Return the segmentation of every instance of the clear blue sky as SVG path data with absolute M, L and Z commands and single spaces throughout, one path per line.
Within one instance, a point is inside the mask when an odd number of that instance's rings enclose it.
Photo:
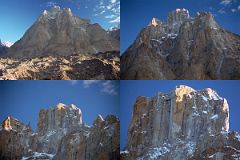
M 239 119 L 240 111 L 240 93 L 239 95 L 240 87 L 240 81 L 196 81 L 163 81 L 165 80 L 159 81 L 143 81 L 140 80 L 136 81 L 120 81 L 120 118 L 121 122 L 120 135 L 120 140 L 121 150 L 125 145 L 127 136 L 127 132 L 130 121 L 133 108 L 135 101 L 138 96 L 146 96 L 151 97 L 155 96 L 158 91 L 168 93 L 173 90 L 175 86 L 183 84 L 191 87 L 197 90 L 201 90 L 205 88 L 211 88 L 215 90 L 219 95 L 227 100 L 229 105 L 230 113 L 230 130 L 238 131 L 239 133 L 240 129 Z
M 132 44 L 136 37 L 143 27 L 147 26 L 153 16 L 154 17 L 158 18 L 163 21 L 167 21 L 167 16 L 169 12 L 178 8 L 185 8 L 189 10 L 191 16 L 195 16 L 197 11 L 209 11 L 213 13 L 215 17 L 217 22 L 222 26 L 227 29 L 240 35 L 240 23 L 239 19 L 240 15 L 240 0 L 225 0 L 222 2 L 224 0 L 121 0 L 121 54 Z
M 81 109 L 83 116 L 83 120 L 86 124 L 91 125 L 99 113 L 105 118 L 108 114 L 112 114 L 119 117 L 119 81 L 91 81 L 91 83 L 88 81 L 0 81 L 0 121 L 2 122 L 7 116 L 11 115 L 18 119 L 26 124 L 30 121 L 33 128 L 35 131 L 37 124 L 39 111 L 43 108 L 47 108 L 56 106 L 57 104 L 61 102 L 65 104 L 74 104 Z
M 45 9 L 48 10 L 54 5 L 58 5 L 62 8 L 71 8 L 73 14 L 85 18 L 90 19 L 94 23 L 98 23 L 106 29 L 107 29 L 118 24 L 119 17 L 120 13 L 120 0 L 0 0 L 0 38 L 3 41 L 7 41 L 14 42 L 20 39 L 29 27 L 36 21 L 38 17 Z

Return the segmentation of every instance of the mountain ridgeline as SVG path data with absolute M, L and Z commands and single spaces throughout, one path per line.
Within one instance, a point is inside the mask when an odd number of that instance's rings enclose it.
M 120 158 L 119 143 L 120 122 L 118 118 L 112 115 L 108 115 L 104 120 L 100 114 L 95 120 L 92 126 L 88 126 L 82 122 L 82 111 L 74 105 L 67 105 L 60 103 L 55 107 L 43 109 L 39 112 L 39 118 L 37 126 L 37 132 L 33 132 L 30 125 L 26 125 L 20 121 L 10 116 L 5 119 L 0 127 L 0 160 L 11 160 L 15 159 L 30 160 L 36 159 L 43 160 L 60 160 L 64 159 L 71 160 L 91 160 L 98 159 L 111 160 Z
M 0 80 L 87 80 L 92 79 L 97 80 L 101 80 L 105 79 L 112 80 L 120 79 L 120 56 L 119 52 L 120 40 L 120 29 L 116 28 L 106 31 L 97 23 L 93 24 L 88 20 L 74 16 L 69 8 L 62 9 L 55 5 L 49 12 L 45 10 L 38 18 L 36 22 L 27 30 L 23 37 L 9 48 L 2 45 L 0 47 Z
M 177 9 L 169 13 L 167 20 L 167 22 L 163 22 L 154 17 L 148 25 L 139 34 L 134 42 L 121 57 L 121 79 L 240 79 L 240 36 L 224 29 L 218 25 L 211 13 L 205 12 L 197 13 L 194 18 L 189 15 L 189 11 L 185 9 Z
M 185 85 L 180 85 L 168 94 L 159 92 L 153 97 L 147 97 L 141 96 L 137 98 L 133 108 L 133 112 L 128 131 L 126 150 L 121 153 L 122 160 L 146 160 L 201 160 L 234 160 L 240 158 L 240 137 L 239 133 L 233 131 L 229 132 L 229 107 L 226 99 L 222 98 L 213 90 L 209 88 L 198 91 Z
M 36 22 L 29 28 L 22 38 L 13 45 L 9 50 L 7 56 L 10 57 L 34 57 L 50 55 L 58 55 L 65 56 L 79 54 L 93 54 L 115 51 L 119 51 L 119 47 L 120 45 L 119 40 L 112 36 L 111 35 L 111 31 L 109 32 L 105 31 L 100 25 L 96 23 L 94 24 L 90 23 L 90 20 L 82 19 L 78 17 L 73 15 L 70 8 L 68 8 L 61 10 L 61 7 L 55 6 L 49 11 L 45 10 L 38 18 Z

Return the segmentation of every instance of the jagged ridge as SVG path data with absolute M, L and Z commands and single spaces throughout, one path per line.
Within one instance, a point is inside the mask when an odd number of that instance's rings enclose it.
M 97 158 L 98 159 L 119 159 L 119 119 L 112 115 L 107 116 L 104 120 L 99 114 L 91 127 L 82 123 L 82 115 L 81 110 L 74 105 L 67 105 L 60 103 L 55 107 L 41 110 L 39 114 L 39 118 L 37 132 L 33 134 L 31 127 L 12 117 L 8 117 L 3 122 L 0 129 L 0 159 L 4 160 L 11 159 L 60 159 L 79 160 L 84 159 L 89 160 Z
M 64 56 L 76 54 L 95 54 L 100 52 L 115 51 L 119 51 L 119 41 L 113 37 L 98 24 L 91 24 L 90 20 L 82 19 L 78 17 L 73 15 L 70 8 L 66 8 L 62 10 L 59 6 L 55 6 L 49 11 L 44 10 L 37 20 L 27 31 L 22 38 L 13 45 L 9 50 L 7 56 L 10 57 L 36 57 L 48 55 L 64 55 Z
M 239 69 L 240 63 L 238 60 L 240 57 L 239 53 L 240 49 L 240 36 L 227 31 L 219 26 L 214 19 L 213 15 L 208 12 L 197 13 L 196 17 L 191 18 L 187 9 L 178 9 L 177 10 L 169 13 L 167 22 L 163 22 L 155 18 L 154 17 L 148 26 L 141 31 L 134 42 L 121 57 L 121 78 L 124 79 L 239 79 L 240 75 Z M 235 65 L 229 65 L 230 62 Z
M 229 110 L 227 100 L 221 97 L 213 90 L 209 88 L 199 91 L 197 91 L 187 86 L 182 85 L 177 87 L 171 93 L 167 94 L 159 92 L 155 97 L 138 97 L 134 105 L 132 117 L 128 132 L 128 139 L 126 149 L 122 154 L 122 159 L 155 159 L 164 160 L 201 159 L 209 159 L 213 158 L 228 159 L 240 158 L 240 137 L 238 133 L 234 132 L 229 132 Z

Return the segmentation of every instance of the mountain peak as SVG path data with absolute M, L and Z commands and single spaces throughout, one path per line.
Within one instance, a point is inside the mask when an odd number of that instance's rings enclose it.
M 60 6 L 57 6 L 55 4 L 51 10 L 51 12 L 60 12 L 61 10 Z
M 64 8 L 63 10 L 59 7 L 61 6 L 53 6 L 54 7 L 49 10 L 50 11 L 44 10 L 43 12 L 41 16 L 40 15 L 40 20 L 45 19 L 56 19 L 58 15 L 63 14 L 61 13 L 66 14 L 70 16 L 73 16 L 72 12 L 70 8 Z
M 57 107 L 57 110 L 65 109 L 65 107 L 66 105 L 62 103 L 58 103 L 60 104 L 57 104 L 56 109 Z
M 71 16 L 73 15 L 71 9 L 69 8 L 64 8 L 64 12 Z
M 98 24 L 92 24 L 89 20 L 78 17 L 73 14 L 70 8 L 65 8 L 61 9 L 59 6 L 55 6 L 49 10 L 44 10 L 35 23 L 28 30 L 20 40 L 14 45 L 9 49 L 8 56 L 25 57 L 36 57 L 48 55 L 56 55 L 65 56 L 77 54 L 93 54 L 102 52 L 103 53 L 110 51 L 119 51 L 119 41 L 113 37 Z M 101 41 L 98 40 L 101 39 Z
M 9 116 L 3 121 L 2 126 L 2 128 L 6 130 L 10 130 L 14 127 L 11 126 L 11 122 L 13 118 L 10 116 Z
M 205 25 L 215 29 L 219 28 L 219 26 L 215 20 L 213 15 L 211 14 L 213 13 L 207 12 L 200 12 L 200 13 L 198 12 L 195 19 L 195 22 L 199 24 L 205 24 Z
M 147 100 L 145 97 L 138 97 L 133 107 L 132 119 L 129 126 L 128 133 L 128 139 L 126 149 L 128 152 L 126 153 L 127 159 L 152 159 L 154 154 L 154 159 L 175 159 L 175 157 L 181 157 L 180 159 L 199 159 L 203 158 L 197 158 L 199 153 L 204 153 L 209 147 L 216 148 L 234 145 L 232 146 L 239 150 L 240 140 L 237 140 L 233 143 L 228 136 L 229 122 L 229 113 L 227 101 L 219 99 L 215 100 L 210 97 L 209 94 L 214 92 L 212 89 L 206 89 L 199 91 L 195 90 L 192 88 L 184 85 L 176 86 L 175 92 L 177 90 L 179 94 L 172 96 L 172 94 L 159 94 Z M 205 91 L 209 91 L 208 95 Z M 213 143 L 209 143 L 210 139 Z M 208 155 L 214 155 L 212 153 Z
M 117 117 L 110 115 L 106 117 L 107 123 L 100 123 L 100 126 L 90 126 L 82 125 L 79 120 L 81 116 L 76 109 L 78 108 L 74 105 L 66 105 L 60 102 L 56 107 L 65 107 L 65 109 L 61 111 L 57 111 L 56 108 L 52 108 L 42 109 L 39 114 L 38 129 L 34 134 L 29 126 L 24 124 L 24 123 L 9 116 L 3 121 L 2 127 L 0 127 L 0 159 L 50 159 L 48 160 L 57 159 L 65 159 L 69 160 L 78 159 L 96 159 L 96 157 L 103 157 L 103 159 L 119 159 L 119 140 L 120 122 Z M 101 116 L 98 116 L 101 120 Z
M 196 91 L 194 89 L 188 86 L 184 85 L 178 85 L 180 86 L 176 86 L 175 92 L 177 92 L 179 90 L 187 92 L 191 92 Z
M 149 26 L 156 26 L 160 24 L 161 23 L 160 20 L 159 20 L 156 18 L 154 16 L 149 24 Z
M 25 131 L 30 131 L 31 133 L 31 129 L 32 130 L 30 126 L 24 124 L 17 119 L 11 116 L 8 116 L 2 123 L 2 128 L 5 130 L 9 131 L 11 130 L 24 132 Z
M 185 8 L 181 9 L 177 8 L 176 10 L 169 13 L 167 21 L 168 21 L 168 25 L 172 27 L 174 31 L 174 32 L 178 31 L 181 25 L 186 21 L 190 19 L 189 11 L 186 9 Z

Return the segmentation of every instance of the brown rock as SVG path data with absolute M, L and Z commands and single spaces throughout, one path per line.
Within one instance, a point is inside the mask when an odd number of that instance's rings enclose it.
M 149 25 L 142 30 L 134 42 L 121 57 L 121 79 L 240 79 L 240 63 L 239 59 L 240 43 L 240 36 L 225 30 L 218 25 L 214 19 L 213 14 L 205 12 L 197 14 L 195 18 L 191 18 L 187 10 L 185 9 L 178 9 L 170 13 L 169 12 L 168 21 L 165 23 L 154 18 Z
M 100 79 L 98 80 L 107 79 L 120 79 L 120 69 L 119 56 L 119 52 L 107 52 L 105 53 L 101 53 L 98 55 L 82 55 L 60 56 L 56 56 L 54 57 L 50 56 L 46 56 L 30 59 L 27 58 L 23 59 L 18 59 L 4 58 L 0 59 L 0 63 L 2 74 L 2 76 L 0 72 L 0 79 L 5 80 L 7 79 L 12 80 L 18 79 L 19 80 L 71 80 Z
M 7 56 L 12 57 L 36 57 L 50 55 L 54 56 L 59 55 L 64 56 L 76 54 L 95 54 L 100 52 L 113 51 L 119 51 L 119 47 L 120 45 L 119 41 L 112 37 L 98 24 L 91 24 L 90 20 L 82 19 L 78 17 L 73 15 L 70 8 L 68 8 L 61 10 L 59 6 L 55 6 L 49 11 L 44 11 L 39 17 L 36 21 L 27 31 L 22 38 L 13 45 L 9 50 Z
M 238 133 L 228 133 L 229 125 L 229 109 L 226 99 L 222 98 L 213 90 L 209 88 L 199 91 L 198 91 L 186 86 L 181 85 L 168 94 L 160 93 L 153 97 L 138 97 L 134 105 L 131 122 L 128 131 L 128 137 L 126 151 L 122 153 L 122 159 L 153 159 L 170 160 L 193 159 L 203 159 L 214 154 L 215 157 L 224 156 L 229 158 L 231 156 L 240 157 L 239 150 L 239 145 L 240 141 Z
M 39 114 L 38 128 L 36 133 L 32 133 L 31 127 L 11 117 L 9 117 L 4 121 L 0 127 L 0 159 L 6 160 L 19 159 L 33 160 L 52 159 L 60 160 L 64 159 L 73 160 L 92 160 L 96 159 L 103 160 L 116 160 L 120 159 L 119 142 L 120 123 L 119 119 L 114 116 L 109 115 L 104 119 L 100 116 L 97 117 L 92 127 L 82 124 L 82 114 L 79 108 L 74 105 L 67 105 L 60 103 L 55 107 L 41 110 Z
M 0 129 L 0 159 L 5 160 L 20 159 L 23 155 L 27 155 L 28 154 L 30 150 L 29 149 L 30 144 L 28 140 L 30 137 L 32 133 L 32 130 L 30 126 L 24 124 L 18 120 L 13 118 L 14 117 L 9 116 L 4 120 Z

